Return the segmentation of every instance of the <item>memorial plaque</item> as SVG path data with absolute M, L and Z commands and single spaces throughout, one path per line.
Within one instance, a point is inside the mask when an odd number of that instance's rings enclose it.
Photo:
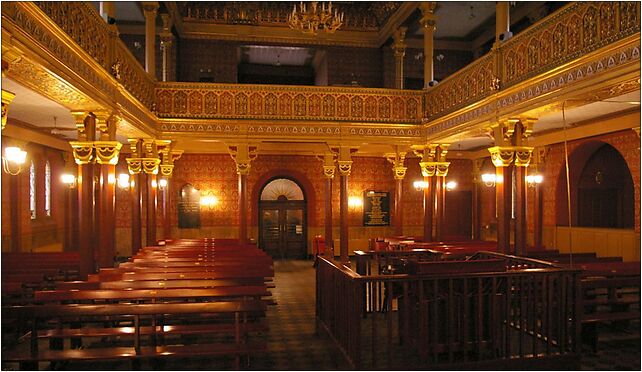
M 369 191 L 364 191 L 364 203 L 363 207 L 364 217 L 364 226 L 390 226 L 390 211 L 389 192 L 375 191 Z
M 178 228 L 200 228 L 200 192 L 190 184 L 183 186 L 180 192 L 177 205 L 178 213 Z

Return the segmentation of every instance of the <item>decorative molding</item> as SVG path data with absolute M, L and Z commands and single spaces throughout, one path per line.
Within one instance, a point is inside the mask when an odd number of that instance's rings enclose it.
M 15 97 L 15 94 L 6 90 L 2 89 L 1 94 L 2 103 L 1 110 L 1 127 L 3 131 L 4 129 L 7 121 L 8 109 L 9 104 L 12 102 Z

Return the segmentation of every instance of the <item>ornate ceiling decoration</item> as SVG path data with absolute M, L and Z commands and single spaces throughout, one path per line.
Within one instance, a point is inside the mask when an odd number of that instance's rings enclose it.
M 200 22 L 216 24 L 236 24 L 260 26 L 288 27 L 287 19 L 295 4 L 300 2 L 259 2 L 251 1 L 249 2 L 176 2 L 178 8 L 184 22 Z M 341 30 L 352 31 L 378 32 L 386 23 L 392 14 L 400 7 L 402 2 L 334 2 L 332 6 L 345 13 Z

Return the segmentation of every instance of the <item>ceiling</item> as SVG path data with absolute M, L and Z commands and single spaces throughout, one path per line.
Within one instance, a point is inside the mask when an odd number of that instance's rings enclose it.
M 447 1 L 445 2 L 438 2 L 438 6 L 434 13 L 437 18 L 437 25 L 434 36 L 437 39 L 462 39 L 468 36 L 474 30 L 490 19 L 494 19 L 495 13 L 495 2 L 476 1 L 472 2 Z M 420 28 L 420 32 L 423 33 Z

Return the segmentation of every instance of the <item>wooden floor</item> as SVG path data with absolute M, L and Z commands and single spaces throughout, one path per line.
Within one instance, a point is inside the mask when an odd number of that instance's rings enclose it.
M 251 370 L 344 370 L 349 367 L 342 360 L 340 353 L 334 348 L 331 340 L 322 335 L 315 335 L 315 274 L 312 261 L 300 260 L 276 261 L 275 262 L 275 288 L 271 290 L 278 305 L 268 308 L 268 318 L 270 329 L 267 337 L 269 352 L 265 355 L 255 357 L 249 365 L 241 368 Z M 614 332 L 600 332 L 600 341 L 598 354 L 594 354 L 585 346 L 582 358 L 582 370 L 640 370 L 640 340 L 639 323 L 624 331 Z M 143 363 L 140 369 L 189 370 L 220 370 L 232 369 L 231 361 L 223 359 L 209 359 L 205 360 L 177 360 L 155 365 Z M 53 366 L 57 369 L 82 370 L 128 370 L 132 367 L 125 363 L 107 362 L 103 363 L 79 363 Z M 48 363 L 41 363 L 40 369 L 51 369 Z M 3 369 L 8 370 L 15 366 L 7 365 Z

